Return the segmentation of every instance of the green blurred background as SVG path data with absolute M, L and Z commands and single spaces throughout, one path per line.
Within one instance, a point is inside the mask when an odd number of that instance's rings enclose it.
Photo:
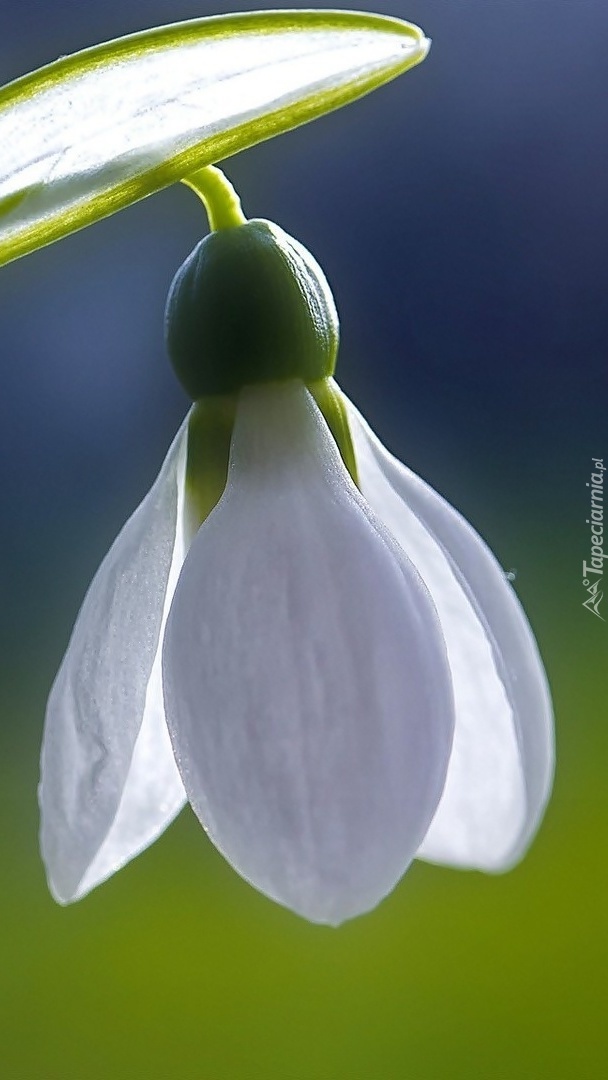
M 162 313 L 168 281 L 203 229 L 199 206 L 185 190 L 170 191 L 1 271 L 0 308 L 4 379 L 0 405 L 0 481 L 3 491 L 0 767 L 0 1076 L 6 1080 L 600 1080 L 608 1074 L 606 905 L 608 626 L 582 607 L 581 562 L 588 554 L 588 489 L 592 455 L 608 458 L 607 296 L 608 12 L 604 0 L 413 0 L 405 6 L 383 2 L 377 9 L 419 22 L 435 42 L 423 67 L 343 112 L 241 155 L 226 167 L 251 215 L 271 217 L 310 247 L 330 277 L 343 321 L 340 380 L 390 447 L 466 513 L 509 569 L 540 641 L 555 699 L 559 756 L 555 790 L 544 825 L 526 860 L 507 876 L 489 877 L 417 864 L 378 910 L 337 930 L 311 926 L 259 896 L 228 868 L 187 811 L 151 849 L 77 906 L 61 910 L 49 898 L 38 856 L 36 794 L 39 744 L 46 697 L 87 584 L 108 545 L 154 476 L 186 404 L 162 354 Z M 158 22 L 229 10 L 228 6 L 170 1 L 2 0 L 1 81 L 77 48 Z

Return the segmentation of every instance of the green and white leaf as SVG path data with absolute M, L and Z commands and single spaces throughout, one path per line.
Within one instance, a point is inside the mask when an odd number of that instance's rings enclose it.
M 0 265 L 58 239 L 187 176 L 192 171 L 301 124 L 353 100 L 423 60 L 429 45 L 419 28 L 398 20 L 364 13 L 329 11 L 276 11 L 208 18 L 162 27 L 112 41 L 59 60 L 0 89 Z

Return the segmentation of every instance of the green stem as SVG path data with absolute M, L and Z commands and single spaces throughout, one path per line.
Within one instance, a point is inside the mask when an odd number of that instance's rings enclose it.
M 247 220 L 243 214 L 239 197 L 230 182 L 220 169 L 214 166 L 207 166 L 184 178 L 182 182 L 193 190 L 203 201 L 209 221 L 211 231 L 236 227 L 245 224 Z

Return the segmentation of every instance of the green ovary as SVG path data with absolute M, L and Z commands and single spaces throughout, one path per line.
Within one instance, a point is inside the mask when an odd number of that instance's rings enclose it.
M 308 384 L 330 376 L 334 370 L 340 330 L 334 302 L 323 272 L 306 249 L 271 222 L 255 220 L 213 232 L 200 242 L 179 270 L 171 286 L 166 309 L 166 332 L 167 348 L 175 370 L 186 391 L 194 401 L 207 396 L 235 394 L 245 385 L 299 378 Z

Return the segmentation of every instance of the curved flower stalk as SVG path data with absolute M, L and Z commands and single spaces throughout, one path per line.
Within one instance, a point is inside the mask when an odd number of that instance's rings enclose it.
M 550 792 L 553 764 L 552 714 L 546 679 L 535 641 L 514 590 L 481 538 L 441 497 L 388 453 L 333 380 L 338 319 L 323 273 L 306 250 L 269 222 L 246 222 L 233 197 L 224 227 L 199 244 L 177 275 L 168 304 L 168 342 L 176 370 L 195 401 L 153 488 L 117 539 L 89 590 L 49 701 L 42 757 L 42 848 L 52 892 L 61 903 L 78 899 L 149 844 L 170 822 L 187 799 L 214 844 L 241 875 L 268 896 L 314 922 L 336 924 L 372 908 L 395 886 L 415 856 L 460 867 L 502 871 L 519 859 L 535 832 Z

